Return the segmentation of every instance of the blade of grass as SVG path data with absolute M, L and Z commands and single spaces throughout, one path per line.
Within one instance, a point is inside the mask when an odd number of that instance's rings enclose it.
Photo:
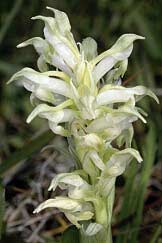
M 156 228 L 150 241 L 150 243 L 156 243 L 159 237 L 162 233 L 162 218 L 160 223 Z
M 12 9 L 8 15 L 6 19 L 5 23 L 1 29 L 0 32 L 0 45 L 1 45 L 6 34 L 13 20 L 17 14 L 20 8 L 23 1 L 24 0 L 16 0 L 14 5 Z
M 0 240 L 2 235 L 3 222 L 3 218 L 5 210 L 5 191 L 2 185 L 1 184 L 0 182 Z
M 30 157 L 33 154 L 40 150 L 43 146 L 47 145 L 47 144 L 54 136 L 52 132 L 48 131 L 46 132 L 45 132 L 38 137 L 27 144 L 21 149 L 20 150 L 15 152 L 5 161 L 0 164 L 0 175 L 2 175 L 6 172 L 13 166 L 25 159 Z
M 137 208 L 136 215 L 134 218 L 133 224 L 132 225 L 132 229 L 135 228 L 140 228 L 140 227 L 142 220 L 144 203 L 145 199 L 145 195 L 147 188 L 149 179 L 151 175 L 152 169 L 153 164 L 155 159 L 157 145 L 156 147 L 156 140 L 157 136 L 156 132 L 156 128 L 152 121 L 149 124 L 149 131 L 146 138 L 146 142 L 144 147 L 143 148 L 143 156 L 144 162 L 143 160 L 141 175 L 140 180 L 138 185 L 138 189 L 136 193 L 137 202 L 136 207 Z M 139 231 L 134 231 L 131 236 L 131 238 L 130 242 L 133 243 L 137 243 L 138 241 L 138 239 Z

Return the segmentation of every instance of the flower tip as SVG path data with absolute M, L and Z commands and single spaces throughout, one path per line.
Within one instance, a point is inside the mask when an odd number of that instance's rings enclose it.
M 7 82 L 6 84 L 8 85 L 9 84 L 13 81 L 13 77 L 11 77 Z
M 34 214 L 38 213 L 36 208 L 33 212 L 33 214 Z
M 52 189 L 51 185 L 50 187 L 49 185 L 48 191 L 51 191 Z
M 6 83 L 7 85 L 11 83 L 11 80 L 8 80 Z
M 26 120 L 26 124 L 27 122 L 29 124 L 31 121 L 30 117 L 29 116 Z
M 143 40 L 147 38 L 142 36 L 141 35 L 141 39 L 143 39 Z
M 16 46 L 18 48 L 22 48 L 24 46 L 23 43 L 21 43 Z
M 35 16 L 30 18 L 32 19 L 30 20 L 35 20 L 39 19 L 39 16 Z
M 55 13 L 58 11 L 58 10 L 48 6 L 46 6 L 46 10 L 47 9 Z
M 156 96 L 155 102 L 156 100 L 157 104 L 160 104 L 160 102 L 158 98 Z
M 46 9 L 51 10 L 52 8 L 48 6 L 46 6 Z

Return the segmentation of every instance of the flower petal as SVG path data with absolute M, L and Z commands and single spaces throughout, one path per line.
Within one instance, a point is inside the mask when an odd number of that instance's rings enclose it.
M 129 57 L 132 51 L 133 47 L 133 45 L 132 45 L 126 49 L 122 52 L 119 52 L 112 55 L 104 58 L 94 67 L 93 72 L 93 76 L 96 83 L 113 67 L 117 62 L 125 60 Z
M 49 106 L 45 104 L 40 104 L 33 110 L 27 119 L 27 123 L 29 123 L 38 115 L 49 120 L 50 121 L 55 122 L 53 123 L 58 124 L 60 122 L 64 122 L 72 120 L 74 116 L 74 114 L 73 110 L 69 109 L 61 109 L 64 107 L 62 103 L 61 105 L 55 107 Z M 64 105 L 66 102 L 65 100 Z M 69 105 L 67 104 L 66 104 L 67 106 Z
M 39 37 L 35 37 L 30 39 L 29 39 L 25 41 L 18 45 L 16 46 L 19 48 L 25 47 L 29 45 L 33 45 L 39 55 L 45 54 L 43 53 L 49 51 L 49 46 L 47 42 L 45 42 L 47 41 Z
M 86 37 L 88 38 L 83 39 L 81 46 L 81 51 L 83 51 L 85 59 L 88 61 L 90 61 L 96 57 L 97 55 L 97 43 L 93 38 L 89 37 Z
M 154 93 L 150 90 L 143 86 L 137 86 L 133 88 L 126 88 L 118 86 L 111 86 L 107 85 L 107 91 L 105 87 L 103 87 L 100 91 L 100 92 L 97 97 L 97 101 L 98 105 L 104 105 L 109 104 L 122 102 L 126 102 L 131 98 L 134 96 L 138 96 L 136 97 L 135 97 L 137 101 L 141 99 L 143 96 L 147 95 L 151 97 L 156 100 L 157 104 L 159 102 L 158 99 Z
M 59 209 L 68 211 L 73 212 L 81 211 L 82 209 L 82 203 L 79 202 L 79 201 L 71 199 L 67 197 L 57 197 L 53 199 L 49 199 L 42 203 L 35 209 L 33 213 L 38 213 L 43 210 L 50 207 L 59 208 Z
M 54 12 L 57 25 L 61 33 L 64 34 L 67 32 L 70 32 L 71 30 L 71 26 L 67 15 L 65 15 L 67 14 L 63 12 L 53 8 L 49 7 L 47 7 L 47 9 L 52 11 Z
M 15 80 L 19 80 L 21 81 L 23 77 L 23 83 L 26 82 L 28 83 L 30 80 L 31 84 L 32 85 L 40 85 L 42 88 L 47 89 L 55 93 L 68 97 L 70 97 L 70 88 L 68 84 L 61 80 L 56 78 L 51 78 L 46 75 L 42 73 L 40 73 L 30 68 L 25 68 L 23 69 L 12 76 L 8 83 L 10 83 Z
M 97 234 L 97 233 L 103 229 L 103 225 L 96 223 L 90 223 L 86 229 L 85 231 L 84 229 L 84 234 L 88 236 L 92 236 Z
M 48 190 L 50 191 L 51 190 L 55 191 L 56 187 L 62 184 L 63 183 L 67 185 L 71 185 L 75 187 L 80 187 L 84 185 L 85 183 L 87 186 L 87 182 L 85 181 L 78 175 L 74 172 L 72 173 L 62 173 L 58 175 L 56 175 L 54 179 L 52 181 Z
M 145 39 L 144 37 L 134 34 L 125 34 L 121 36 L 111 48 L 106 51 L 102 53 L 94 59 L 91 62 L 93 66 L 95 65 L 104 58 L 112 55 L 116 53 L 120 53 L 122 52 L 133 44 L 134 41 L 138 39 Z

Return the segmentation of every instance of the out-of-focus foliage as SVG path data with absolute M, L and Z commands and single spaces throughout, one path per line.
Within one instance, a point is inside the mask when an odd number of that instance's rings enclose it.
M 115 1 L 107 0 L 88 0 L 84 1 L 78 0 L 1 0 L 0 3 L 0 138 L 0 163 L 11 159 L 12 152 L 21 148 L 27 143 L 29 139 L 36 137 L 46 129 L 46 125 L 41 120 L 37 119 L 29 126 L 25 124 L 25 119 L 32 109 L 28 99 L 28 94 L 20 87 L 16 87 L 13 85 L 7 86 L 6 82 L 12 74 L 19 70 L 23 67 L 28 66 L 37 69 L 36 64 L 37 57 L 32 47 L 17 50 L 16 45 L 31 37 L 41 35 L 43 24 L 39 21 L 34 21 L 30 20 L 31 16 L 49 14 L 44 7 L 49 6 L 65 11 L 70 18 L 74 36 L 78 42 L 89 35 L 96 39 L 99 44 L 100 51 L 108 49 L 117 39 L 121 35 L 125 33 L 135 33 L 146 37 L 145 41 L 135 44 L 135 48 L 132 56 L 130 60 L 128 71 L 123 80 L 124 85 L 133 86 L 137 83 L 153 89 L 161 101 L 162 87 L 162 0 L 144 0 L 140 1 L 134 0 L 119 0 Z M 147 225 L 141 217 L 143 210 L 143 206 L 145 203 L 144 212 L 147 208 L 146 194 L 149 195 L 151 188 L 146 192 L 146 188 L 156 177 L 154 176 L 149 180 L 148 176 L 162 160 L 162 137 L 161 114 L 162 104 L 158 105 L 147 99 L 140 103 L 148 113 L 151 121 L 148 127 L 149 133 L 145 130 L 141 123 L 135 124 L 137 146 L 142 153 L 143 144 L 145 144 L 144 158 L 147 158 L 141 170 L 141 176 L 145 176 L 142 182 L 139 172 L 139 177 L 135 177 L 135 173 L 131 175 L 132 181 L 127 180 L 126 184 L 125 197 L 131 197 L 131 199 L 136 205 L 140 205 L 140 212 L 136 215 L 132 209 L 131 202 L 127 202 L 129 205 L 127 212 L 123 204 L 114 216 L 114 234 L 118 242 L 140 242 L 147 242 L 152 236 L 152 242 L 158 242 L 162 237 L 159 231 L 160 227 L 160 217 L 153 221 L 154 225 L 148 230 L 140 231 L 141 222 L 145 225 L 147 230 Z M 136 194 L 142 193 L 142 201 L 134 202 L 135 196 L 130 191 L 131 185 Z M 131 226 L 122 228 L 122 220 L 127 220 L 123 223 Z M 144 189 L 139 189 L 138 184 L 139 180 L 141 186 L 144 182 Z M 119 180 L 119 187 L 123 191 L 122 183 Z M 121 196 L 119 201 L 127 201 Z M 138 168 L 134 168 L 132 162 L 132 170 L 138 170 Z M 125 176 L 129 178 L 129 170 Z M 147 154 L 146 148 L 151 152 Z M 150 130 L 154 128 L 154 133 Z M 133 232 L 128 235 L 128 231 Z M 154 144 L 150 143 L 154 140 Z M 120 215 L 121 208 L 123 210 Z M 145 219 L 149 223 L 150 221 Z

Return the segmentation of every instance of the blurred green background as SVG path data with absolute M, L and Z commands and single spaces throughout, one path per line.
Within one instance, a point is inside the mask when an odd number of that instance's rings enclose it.
M 24 122 L 32 109 L 29 99 L 29 94 L 20 87 L 13 85 L 6 85 L 7 81 L 12 74 L 26 66 L 36 68 L 36 59 L 37 55 L 32 47 L 17 49 L 16 45 L 34 36 L 42 36 L 42 32 L 43 24 L 39 21 L 33 21 L 29 19 L 36 15 L 48 15 L 52 14 L 44 7 L 50 6 L 66 12 L 68 14 L 72 27 L 72 31 L 77 42 L 88 36 L 93 37 L 98 43 L 99 52 L 109 48 L 117 39 L 121 35 L 125 33 L 135 33 L 146 37 L 146 41 L 139 41 L 135 43 L 133 53 L 129 59 L 129 63 L 128 70 L 123 80 L 123 84 L 127 86 L 144 85 L 152 89 L 159 98 L 161 103 L 162 91 L 162 0 L 117 0 L 115 1 L 105 0 L 14 0 L 1 0 L 0 3 L 0 139 L 0 174 L 3 179 L 8 175 L 8 171 L 12 166 L 25 159 L 51 140 L 51 133 L 46 132 L 46 126 L 43 120 L 36 119 L 32 124 L 28 125 Z M 139 122 L 135 124 L 135 133 L 136 145 L 144 157 L 144 163 L 140 169 L 133 164 L 126 174 L 124 178 L 119 179 L 117 183 L 117 200 L 116 204 L 120 205 L 120 209 L 115 211 L 113 223 L 114 223 L 114 238 L 116 242 L 162 242 L 161 229 L 162 205 L 162 168 L 161 164 L 162 160 L 162 127 L 161 116 L 162 104 L 158 105 L 152 100 L 146 98 L 140 104 L 148 112 L 148 125 L 144 126 Z M 158 212 L 153 221 L 145 220 L 147 214 L 149 210 L 153 210 L 155 216 L 154 210 Z M 156 208 L 149 206 L 153 204 L 156 204 Z M 131 228 L 132 233 L 127 236 Z M 126 233 L 120 234 L 122 230 Z M 150 195 L 150 190 L 154 196 Z M 152 184 L 153 179 L 156 183 Z M 133 219 L 129 217 L 133 215 Z

